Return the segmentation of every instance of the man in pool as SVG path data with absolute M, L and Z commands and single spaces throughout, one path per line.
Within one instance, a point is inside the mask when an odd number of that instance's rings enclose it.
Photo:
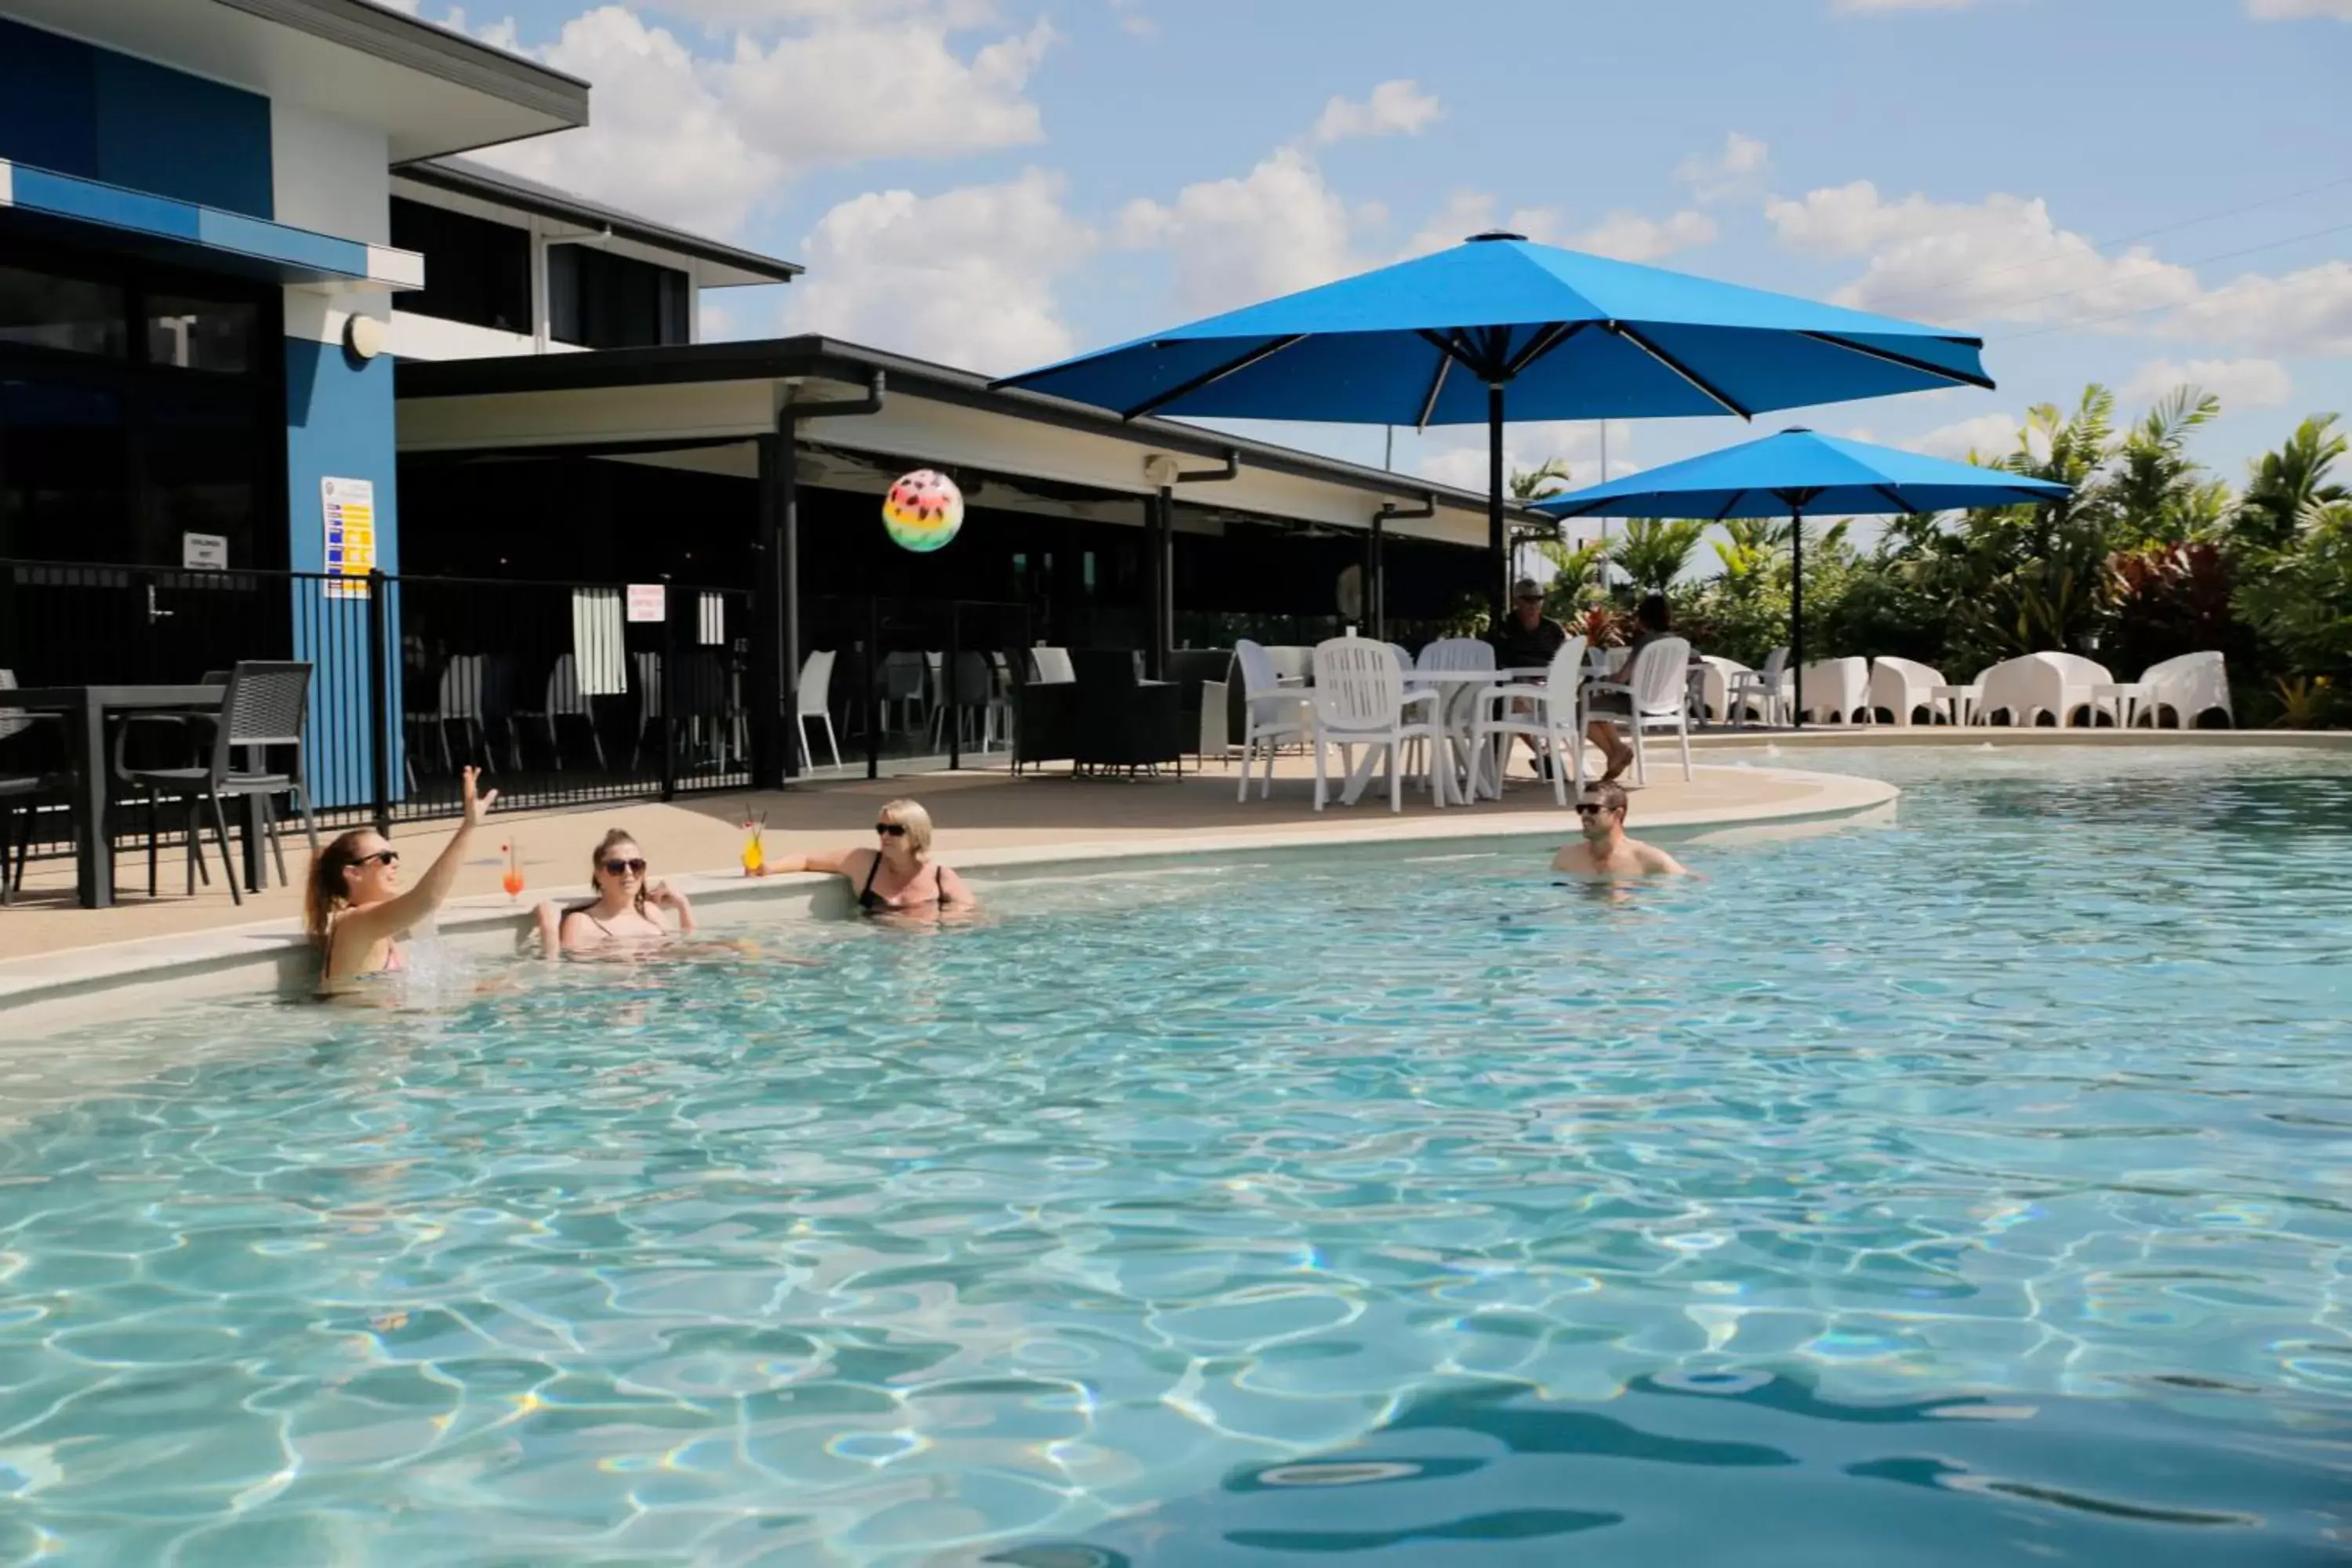
M 1664 850 L 1628 837 L 1623 829 L 1628 802 L 1626 792 L 1613 781 L 1587 784 L 1577 805 L 1582 839 L 1560 847 L 1552 865 L 1556 871 L 1585 876 L 1607 878 L 1688 874 L 1687 869 Z

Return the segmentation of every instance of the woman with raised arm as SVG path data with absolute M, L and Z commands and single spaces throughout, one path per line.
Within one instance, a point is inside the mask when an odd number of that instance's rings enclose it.
M 875 827 L 878 847 L 790 856 L 764 862 L 754 876 L 818 871 L 841 876 L 856 888 L 860 910 L 868 914 L 930 908 L 968 909 L 977 901 L 954 871 L 930 858 L 933 825 L 923 806 L 909 799 L 887 802 L 878 812 Z
M 405 965 L 397 942 L 414 927 L 429 918 L 448 897 L 472 834 L 497 797 L 497 790 L 477 795 L 477 771 L 469 765 L 461 774 L 463 814 L 456 834 L 413 888 L 403 890 L 399 884 L 399 854 L 383 836 L 369 828 L 352 829 L 331 841 L 314 858 L 305 889 L 305 925 L 321 954 L 320 994 L 333 994 L 373 976 L 400 971 Z

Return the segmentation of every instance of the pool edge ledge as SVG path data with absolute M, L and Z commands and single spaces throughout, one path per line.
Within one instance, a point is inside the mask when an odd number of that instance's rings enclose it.
M 0 961 L 0 1006 L 15 1043 L 131 1014 L 152 1013 L 183 1002 L 270 994 L 297 999 L 313 991 L 316 971 L 312 947 L 296 922 L 283 920 L 49 952 Z M 1275 827 L 958 851 L 955 867 L 984 889 L 998 871 L 1040 872 L 1060 868 L 1096 869 L 1108 862 L 1160 862 L 1244 854 L 1286 853 L 1370 846 L 1566 838 L 1573 823 L 1548 803 L 1534 810 L 1391 817 L 1384 813 L 1334 827 L 1328 814 L 1307 833 L 1295 820 Z M 1810 786 L 1807 795 L 1776 802 L 1654 814 L 1636 822 L 1639 832 L 1683 842 L 1727 831 L 1814 830 L 1885 814 L 1901 792 L 1882 781 L 1787 768 L 1741 766 L 1739 771 Z M 751 912 L 790 919 L 839 918 L 850 902 L 837 878 L 811 874 L 750 879 L 730 868 L 672 878 L 701 910 L 730 920 Z M 493 895 L 450 900 L 436 922 L 441 939 L 469 953 L 510 955 L 523 951 L 530 931 L 529 906 Z M 559 900 L 586 896 L 586 888 L 548 889 L 544 897 Z

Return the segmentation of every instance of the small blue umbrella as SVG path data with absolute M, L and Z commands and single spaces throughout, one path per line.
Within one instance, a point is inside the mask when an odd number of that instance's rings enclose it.
M 1906 515 L 1963 508 L 1994 507 L 2063 500 L 2073 492 L 2067 485 L 1797 428 L 1580 489 L 1551 495 L 1532 503 L 1532 509 L 1561 520 L 1600 515 L 1696 518 L 1713 521 L 1787 515 L 1792 520 L 1792 661 L 1796 666 L 1796 721 L 1802 723 L 1801 552 L 1803 515 Z
M 1437 252 L 999 381 L 1119 413 L 1399 425 L 1487 423 L 1490 467 L 1489 530 L 1499 596 L 1507 586 L 1502 431 L 1507 413 L 1533 420 L 1738 415 L 1961 384 L 1989 388 L 1978 337 L 1549 247 L 1498 231 Z

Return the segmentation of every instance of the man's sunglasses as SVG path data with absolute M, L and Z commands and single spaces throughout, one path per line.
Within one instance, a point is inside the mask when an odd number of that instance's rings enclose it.
M 1580 803 L 1574 807 L 1580 816 L 1594 816 L 1607 810 L 1615 809 L 1599 804 L 1591 803 Z
M 880 835 L 891 837 L 904 837 L 908 833 L 907 826 L 899 823 L 877 822 L 875 826 L 875 831 Z
M 603 861 L 603 868 L 608 875 L 618 876 L 625 874 L 643 875 L 648 864 L 643 858 L 612 858 Z

